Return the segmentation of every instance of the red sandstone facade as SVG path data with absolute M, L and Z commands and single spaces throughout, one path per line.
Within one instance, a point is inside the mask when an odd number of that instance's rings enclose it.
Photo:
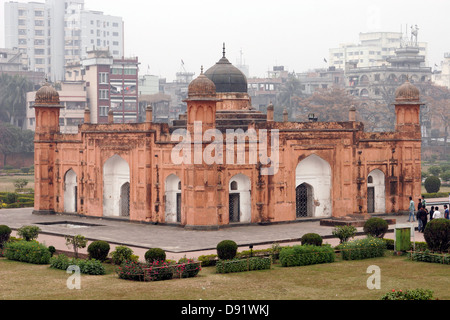
M 82 216 L 119 218 L 151 223 L 178 224 L 182 226 L 213 228 L 232 224 L 285 222 L 310 217 L 325 218 L 374 213 L 396 213 L 408 210 L 410 196 L 417 200 L 421 194 L 421 134 L 419 120 L 420 106 L 419 91 L 407 81 L 396 92 L 396 131 L 387 133 L 364 132 L 363 124 L 355 121 L 355 109 L 349 109 L 349 122 L 329 123 L 297 123 L 273 121 L 273 107 L 269 106 L 267 115 L 251 109 L 250 98 L 240 86 L 224 87 L 221 79 L 246 83 L 246 79 L 240 77 L 224 56 L 215 67 L 216 74 L 202 73 L 189 87 L 187 114 L 171 125 L 152 123 L 151 107 L 147 111 L 147 122 L 137 124 L 104 124 L 91 124 L 89 112 L 85 116 L 85 124 L 80 126 L 78 134 L 60 134 L 59 129 L 59 100 L 56 91 L 47 85 L 36 93 L 35 179 L 36 177 L 35 214 L 74 213 Z M 243 143 L 233 143 L 234 161 L 227 160 L 227 146 L 211 142 L 218 137 L 207 133 L 213 130 L 224 135 L 230 129 L 256 132 L 258 139 L 266 131 L 267 155 L 273 161 L 277 160 L 272 150 L 278 150 L 277 170 L 270 174 L 264 174 L 264 170 L 270 167 L 260 150 L 247 140 Z M 184 162 L 174 161 L 174 150 L 182 139 L 173 139 L 174 134 L 184 129 L 192 139 L 190 153 L 184 153 Z M 205 158 L 194 162 L 197 150 L 223 160 L 209 163 Z M 193 145 L 196 127 L 203 134 L 200 147 Z M 243 147 L 246 162 L 238 163 L 239 151 Z M 229 72 L 234 76 L 220 78 Z M 279 140 L 273 138 L 277 133 Z

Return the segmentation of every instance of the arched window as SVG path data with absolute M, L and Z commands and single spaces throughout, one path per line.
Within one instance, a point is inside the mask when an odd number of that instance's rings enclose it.
M 238 185 L 236 181 L 232 181 L 234 182 L 231 182 L 231 186 L 230 187 L 231 191 L 237 191 L 238 189 Z

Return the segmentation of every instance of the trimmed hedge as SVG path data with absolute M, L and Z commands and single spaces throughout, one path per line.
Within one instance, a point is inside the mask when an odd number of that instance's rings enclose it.
M 89 256 L 90 259 L 93 259 L 101 261 L 105 261 L 107 259 L 110 249 L 110 244 L 105 241 L 94 241 L 89 245 L 87 249 Z
M 234 241 L 230 240 L 223 240 L 218 244 L 216 248 L 219 259 L 224 260 L 229 260 L 234 259 L 237 253 L 238 246 L 237 245 Z
M 341 251 L 342 257 L 344 260 L 359 260 L 377 257 L 383 257 L 387 246 L 386 242 L 382 239 L 373 237 L 367 237 L 367 238 L 355 240 L 338 245 Z
M 410 258 L 415 261 L 426 262 L 435 263 L 446 264 L 450 264 L 450 254 L 437 254 L 433 253 L 428 250 L 424 250 L 426 251 L 419 251 L 408 254 Z
M 427 223 L 426 227 L 424 231 L 424 238 L 427 243 L 430 250 L 433 251 L 443 252 L 447 252 L 450 247 L 450 220 L 442 218 L 434 219 L 428 223 Z
M 158 281 L 169 280 L 175 278 L 188 278 L 197 276 L 201 269 L 200 262 L 195 262 L 189 259 L 186 263 L 176 264 L 172 264 L 162 261 L 156 261 L 152 263 L 146 263 L 131 261 L 125 261 L 116 271 L 120 279 L 136 281 Z
M 45 245 L 41 244 L 36 241 L 28 241 L 20 240 L 22 241 L 8 242 L 5 246 L 4 255 L 7 259 L 17 261 L 34 264 L 40 264 L 38 265 L 48 264 L 51 258 L 51 254 L 49 250 Z
M 231 273 L 251 271 L 260 270 L 266 270 L 271 268 L 272 261 L 270 257 L 252 257 L 254 258 L 245 259 L 225 260 L 221 260 L 217 261 L 216 266 L 216 273 Z
M 396 291 L 394 290 L 382 296 L 381 300 L 432 300 L 433 298 L 433 291 L 424 289 L 416 289 L 412 290 L 408 290 L 404 292 L 401 290 Z
M 145 252 L 145 259 L 148 263 L 152 263 L 156 261 L 165 261 L 166 259 L 166 254 L 164 250 L 159 248 L 152 248 Z
M 70 258 L 63 254 L 61 254 L 56 257 L 52 257 L 50 260 L 50 268 L 62 270 L 67 270 L 71 266 L 75 265 L 79 267 L 82 274 L 95 275 L 104 275 L 106 272 L 104 267 L 100 261 L 95 259 L 90 259 L 86 260 L 82 259 Z
M 304 245 L 310 245 L 321 246 L 323 242 L 323 241 L 322 237 L 318 234 L 314 233 L 310 233 L 303 235 L 301 239 L 301 244 Z
M 386 220 L 380 218 L 374 217 L 375 218 L 371 218 L 366 221 L 363 228 L 365 233 L 371 236 L 379 238 L 383 238 L 386 233 L 388 230 L 389 226 Z
M 284 267 L 301 266 L 326 263 L 331 263 L 335 261 L 335 253 L 333 248 L 329 245 L 320 246 L 306 245 L 302 245 L 300 246 L 286 247 L 282 249 L 279 256 L 281 265 Z

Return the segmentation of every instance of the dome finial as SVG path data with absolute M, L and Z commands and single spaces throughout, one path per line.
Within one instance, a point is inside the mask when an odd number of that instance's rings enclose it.
M 201 67 L 201 75 L 203 75 L 203 69 L 204 71 L 203 66 L 203 64 Z
M 223 44 L 223 58 L 227 57 L 226 56 L 226 52 L 225 41 Z

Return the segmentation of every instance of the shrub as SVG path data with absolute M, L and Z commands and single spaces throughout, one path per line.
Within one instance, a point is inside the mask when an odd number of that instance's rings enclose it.
M 258 270 L 263 270 L 270 269 L 272 261 L 270 257 L 255 257 L 247 259 L 225 260 L 219 260 L 216 264 L 216 273 L 230 273 L 251 271 Z
M 39 227 L 35 226 L 24 226 L 19 229 L 18 230 L 17 232 L 19 236 L 20 237 L 27 241 L 31 241 L 37 239 L 40 231 L 42 230 Z
M 410 258 L 415 261 L 446 264 L 450 264 L 450 254 L 436 254 L 432 253 L 428 250 L 423 250 L 425 251 L 419 251 L 413 252 L 410 254 Z
M 94 259 L 82 260 L 84 259 L 74 259 L 76 260 L 71 260 L 73 261 L 73 265 L 76 265 L 80 267 L 80 272 L 84 274 L 93 275 L 104 275 L 106 272 L 104 267 L 101 262 L 101 261 Z
M 105 261 L 106 260 L 110 250 L 110 246 L 107 242 L 103 241 L 94 241 L 89 245 L 87 250 L 89 255 L 89 258 L 101 261 Z
M 356 227 L 352 226 L 336 226 L 332 233 L 334 236 L 340 239 L 340 243 L 342 243 L 346 242 L 351 238 L 353 238 L 356 234 L 357 230 Z
M 383 219 L 374 217 L 376 218 L 371 218 L 366 221 L 364 225 L 364 231 L 367 235 L 379 238 L 383 238 L 386 233 L 387 232 L 389 227 L 387 222 Z
M 178 263 L 178 264 L 174 266 L 174 277 L 181 278 L 188 278 L 197 276 L 201 269 L 201 263 L 199 262 L 195 262 L 194 260 L 190 259 L 186 259 L 182 258 Z
M 150 248 L 145 254 L 145 259 L 148 263 L 152 263 L 156 261 L 165 261 L 166 257 L 166 254 L 164 250 L 159 248 Z
M 0 249 L 2 249 L 5 243 L 10 239 L 10 235 L 12 232 L 12 231 L 8 226 L 4 225 L 0 225 Z
M 367 237 L 369 238 L 359 239 L 344 243 L 339 246 L 344 260 L 359 260 L 371 258 L 384 256 L 386 248 L 386 243 L 383 239 L 371 237 Z
M 215 266 L 217 261 L 217 255 L 215 254 L 212 254 L 208 255 L 203 255 L 198 257 L 198 259 L 201 263 L 201 266 L 207 267 L 208 266 Z
M 158 281 L 169 280 L 173 278 L 174 272 L 176 266 L 169 264 L 163 261 L 156 261 L 144 263 L 129 261 L 125 261 L 117 270 L 118 275 L 120 279 L 138 281 Z
M 401 290 L 396 291 L 394 290 L 382 296 L 381 300 L 432 300 L 433 298 L 433 291 L 429 290 L 421 289 L 415 289 L 413 290 L 406 290 L 408 291 L 404 292 Z
M 230 240 L 225 240 L 220 242 L 217 246 L 217 254 L 219 259 L 224 260 L 229 260 L 234 259 L 237 253 L 238 246 L 237 245 L 234 241 Z
M 5 247 L 5 257 L 12 260 L 34 264 L 48 264 L 51 256 L 50 252 L 46 246 L 35 241 L 23 241 L 11 242 L 7 243 Z
M 431 176 L 426 179 L 424 184 L 426 189 L 427 193 L 435 193 L 439 192 L 441 186 L 441 182 L 439 178 L 435 176 Z
M 335 254 L 333 248 L 328 245 L 323 246 L 305 245 L 300 245 L 302 246 L 285 247 L 281 250 L 280 255 L 280 262 L 283 267 L 301 266 L 326 263 L 331 263 L 335 261 Z
M 50 260 L 50 268 L 62 270 L 67 270 L 71 266 L 75 265 L 79 267 L 82 274 L 95 275 L 104 275 L 106 272 L 104 267 L 100 261 L 95 259 L 86 260 L 82 259 L 70 258 L 63 254 L 61 254 L 56 257 L 52 257 Z
M 67 270 L 67 269 L 71 264 L 71 260 L 73 259 L 69 259 L 65 254 L 59 254 L 58 256 L 54 257 L 51 258 L 49 262 L 50 262 L 50 268 L 52 268 L 62 270 Z
M 12 204 L 17 202 L 18 198 L 18 194 L 16 193 L 7 193 L 6 195 L 5 202 L 8 204 Z
M 426 242 L 428 246 L 431 251 L 444 252 L 448 251 L 450 244 L 450 220 L 441 218 L 442 219 L 434 219 L 427 224 L 424 233 L 424 237 Z
M 55 252 L 56 252 L 56 248 L 53 246 L 49 246 L 48 249 L 51 255 L 52 258 Z
M 125 246 L 117 246 L 115 250 L 111 253 L 112 262 L 117 265 L 121 265 L 124 261 L 132 261 L 137 260 L 133 254 L 133 250 Z
M 323 242 L 323 240 L 321 236 L 315 233 L 309 233 L 304 235 L 303 235 L 301 239 L 301 244 L 304 245 L 310 245 L 321 246 Z

